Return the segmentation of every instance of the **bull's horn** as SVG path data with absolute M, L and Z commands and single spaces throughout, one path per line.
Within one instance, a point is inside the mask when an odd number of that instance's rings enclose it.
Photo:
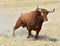
M 53 13 L 55 11 L 55 7 L 52 11 L 48 11 L 49 13 Z
M 36 10 L 38 10 L 38 6 L 39 6 L 38 4 Z

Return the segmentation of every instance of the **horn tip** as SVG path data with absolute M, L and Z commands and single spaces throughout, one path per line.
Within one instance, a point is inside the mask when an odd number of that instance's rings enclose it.
M 55 8 L 52 10 L 55 11 Z

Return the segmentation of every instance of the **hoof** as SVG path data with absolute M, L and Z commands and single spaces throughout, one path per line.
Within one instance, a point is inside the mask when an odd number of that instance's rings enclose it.
M 32 34 L 31 37 L 34 37 Z
M 30 38 L 30 36 L 27 36 L 27 38 Z

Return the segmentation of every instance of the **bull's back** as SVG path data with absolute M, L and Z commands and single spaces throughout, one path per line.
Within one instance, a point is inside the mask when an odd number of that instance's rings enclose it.
M 25 14 L 21 14 L 23 15 L 19 16 L 18 20 L 22 23 L 23 26 L 27 26 L 28 24 L 31 20 L 32 14 L 31 13 L 27 13 Z
M 34 11 L 32 11 L 32 12 L 24 14 L 23 14 L 18 18 L 21 20 L 27 22 L 31 20 L 33 20 L 34 16 L 34 13 L 33 15 Z

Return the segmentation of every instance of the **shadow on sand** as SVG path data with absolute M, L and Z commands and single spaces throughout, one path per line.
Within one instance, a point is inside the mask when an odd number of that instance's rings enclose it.
M 39 37 L 35 40 L 39 40 L 50 41 L 54 42 L 59 41 L 58 39 L 49 37 L 46 35 L 42 35 L 38 36 Z M 36 36 L 31 37 L 34 38 Z

